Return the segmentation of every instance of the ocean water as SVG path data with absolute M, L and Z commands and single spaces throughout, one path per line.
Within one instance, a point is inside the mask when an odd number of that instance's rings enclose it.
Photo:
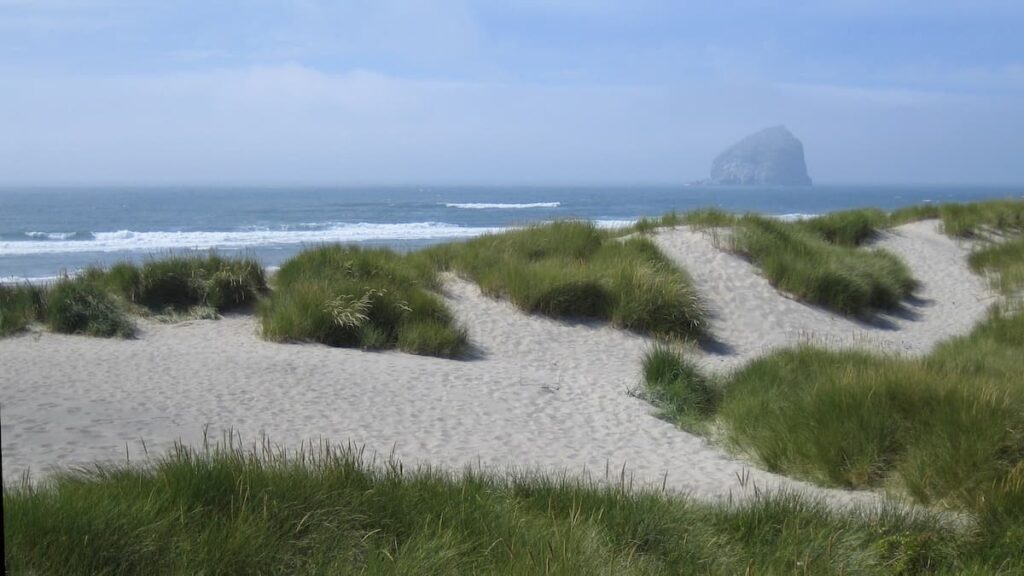
M 1024 197 L 1024 186 L 1008 187 L 936 186 L 817 186 L 809 188 L 733 188 L 689 186 L 612 186 L 604 187 L 407 187 L 275 188 L 123 187 L 107 188 L 0 188 L 0 279 L 7 281 L 47 279 L 91 265 L 105 265 L 124 260 L 141 260 L 174 252 L 209 251 L 255 254 L 266 266 L 275 266 L 307 246 L 336 242 L 382 245 L 405 250 L 535 222 L 571 218 L 592 220 L 603 226 L 623 225 L 640 217 L 710 207 L 736 212 L 754 212 L 772 215 L 819 214 L 850 208 L 872 206 L 888 210 L 926 202 L 962 202 L 986 199 Z

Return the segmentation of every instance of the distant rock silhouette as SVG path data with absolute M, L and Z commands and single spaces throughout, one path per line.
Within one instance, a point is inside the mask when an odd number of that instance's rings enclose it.
M 808 186 L 813 183 L 807 173 L 802 143 L 784 125 L 768 128 L 747 137 L 725 150 L 714 159 L 709 180 L 701 183 L 724 185 L 769 185 Z

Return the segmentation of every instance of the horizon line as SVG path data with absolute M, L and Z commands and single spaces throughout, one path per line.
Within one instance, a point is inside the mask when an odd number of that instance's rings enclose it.
M 20 182 L 0 182 L 0 191 L 18 188 L 39 189 L 149 188 L 256 188 L 260 189 L 281 188 L 336 188 L 340 189 L 363 188 L 487 188 L 585 188 L 618 187 L 657 188 L 671 187 L 692 188 L 803 188 L 812 189 L 822 187 L 853 186 L 881 187 L 885 186 L 914 187 L 940 186 L 947 187 L 1024 187 L 1024 182 L 982 182 L 960 181 L 933 182 L 925 181 L 817 181 L 812 185 L 804 186 L 754 185 L 724 185 L 702 184 L 699 180 L 677 181 L 636 181 L 620 180 L 598 181 L 524 181 L 518 182 L 472 181 L 441 181 L 427 182 L 405 181 L 275 181 L 97 181 L 63 182 L 30 181 Z

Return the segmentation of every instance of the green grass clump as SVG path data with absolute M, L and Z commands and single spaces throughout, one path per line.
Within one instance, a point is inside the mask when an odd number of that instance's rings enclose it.
M 684 223 L 699 229 L 702 228 L 723 227 L 735 225 L 740 216 L 717 209 L 711 208 L 709 209 L 700 209 L 686 213 L 682 218 Z
M 208 306 L 220 312 L 254 303 L 267 288 L 264 270 L 258 262 L 250 258 L 226 258 L 213 254 L 204 257 L 194 256 L 175 256 L 147 261 L 141 266 L 125 263 L 117 264 L 106 271 L 98 270 L 88 271 L 86 275 L 131 302 L 159 311 L 166 309 L 181 309 L 197 306 Z
M 627 230 L 641 234 L 648 234 L 661 227 L 661 221 L 658 219 L 647 217 L 641 217 L 632 226 L 626 229 Z
M 264 337 L 279 341 L 314 341 L 332 346 L 371 349 L 397 348 L 410 353 L 456 358 L 465 352 L 468 345 L 466 332 L 456 325 L 451 313 L 440 298 L 429 290 L 440 287 L 436 274 L 428 260 L 383 249 L 363 249 L 358 247 L 332 245 L 304 251 L 284 264 L 274 278 L 275 289 L 260 309 Z
M 957 203 L 917 206 L 897 210 L 890 215 L 891 224 L 896 224 L 932 218 L 941 218 L 944 232 L 952 236 L 968 238 L 991 232 L 1016 234 L 1024 231 L 1024 200 L 995 200 L 963 204 Z
M 251 258 L 230 259 L 212 254 L 205 257 L 191 256 L 178 256 L 144 262 L 139 270 L 137 290 L 134 294 L 135 301 L 151 308 L 174 307 L 184 307 L 194 305 L 208 305 L 220 311 L 252 303 L 266 288 L 266 278 L 260 263 Z
M 675 227 L 688 224 L 692 224 L 692 220 L 704 215 L 711 217 L 724 213 L 712 209 L 694 212 L 684 213 L 680 213 L 674 210 L 666 213 L 659 217 L 644 217 L 640 218 L 630 227 L 622 229 L 622 232 L 626 234 L 631 233 L 648 234 L 660 228 L 670 227 Z
M 706 228 L 732 226 L 738 218 L 735 214 L 730 213 L 715 208 L 699 209 L 683 213 L 671 211 L 657 218 L 647 217 L 641 218 L 631 227 L 625 231 L 643 234 L 648 234 L 660 228 L 668 228 L 686 225 L 699 229 Z
M 42 289 L 27 285 L 8 285 L 0 284 L 0 337 L 11 335 L 25 329 L 32 321 L 42 319 L 45 309 L 45 293 Z
M 400 350 L 415 354 L 445 357 L 457 357 L 463 355 L 466 351 L 468 339 L 468 334 L 464 328 L 454 326 L 451 322 L 445 322 L 434 319 L 425 321 L 409 322 L 399 331 L 397 345 Z
M 831 243 L 822 238 L 819 232 L 805 229 L 812 226 L 835 231 L 837 239 L 853 240 L 858 234 L 848 232 L 846 226 L 816 225 L 811 221 L 804 223 L 789 223 L 748 214 L 738 221 L 731 237 L 731 248 L 751 259 L 762 271 L 772 285 L 801 299 L 849 315 L 862 315 L 874 309 L 892 310 L 916 288 L 916 283 L 905 264 L 896 256 L 881 250 L 864 250 Z
M 147 468 L 105 465 L 54 475 L 44 486 L 5 487 L 4 517 L 6 553 L 11 573 L 110 574 L 637 574 L 839 574 L 896 575 L 980 573 L 1012 574 L 1024 566 L 1020 558 L 1010 558 L 968 529 L 953 530 L 935 516 L 892 509 L 836 512 L 813 500 L 785 494 L 768 494 L 738 505 L 704 503 L 647 490 L 629 490 L 627 485 L 601 485 L 587 480 L 526 475 L 492 476 L 473 471 L 455 475 L 424 469 L 407 471 L 396 461 L 370 468 L 355 452 L 322 446 L 295 455 L 268 449 L 249 453 L 223 445 L 202 451 L 179 448 Z
M 1019 238 L 1005 242 L 989 245 L 972 253 L 969 258 L 970 266 L 977 272 L 989 276 L 994 288 L 1009 296 L 1019 294 L 1024 288 L 1024 238 Z
M 945 232 L 952 236 L 970 237 L 984 231 L 990 231 L 1016 233 L 1024 231 L 1024 201 L 1005 200 L 974 203 L 968 204 L 946 204 L 940 208 Z
M 874 208 L 854 209 L 831 213 L 790 223 L 795 227 L 812 232 L 828 243 L 849 247 L 858 246 L 873 238 L 881 230 L 907 223 L 930 219 L 942 219 L 944 232 L 952 236 L 969 238 L 988 233 L 1017 234 L 1024 232 L 1024 200 L 993 200 L 969 203 L 924 204 L 905 207 L 889 213 Z M 684 213 L 670 212 L 659 218 L 647 217 L 639 219 L 628 231 L 648 234 L 659 228 L 687 225 L 697 228 L 728 227 L 737 225 L 743 217 L 712 208 L 696 210 Z
M 590 223 L 565 221 L 485 236 L 466 242 L 429 249 L 425 256 L 442 268 L 453 269 L 470 277 L 489 295 L 506 298 L 523 310 L 556 318 L 603 320 L 621 328 L 639 332 L 684 337 L 700 336 L 706 320 L 690 279 L 670 262 L 650 240 L 641 237 L 617 238 L 613 232 L 600 230 Z
M 877 235 L 878 231 L 888 226 L 888 216 L 880 210 L 874 209 L 860 209 L 832 213 L 795 222 L 796 227 L 811 231 L 830 244 L 849 247 L 859 246 Z
M 661 405 L 665 410 L 664 416 L 688 429 L 693 429 L 715 414 L 720 400 L 720 391 L 690 361 L 667 345 L 659 344 L 646 353 L 643 362 L 643 370 L 644 382 L 655 403 Z
M 722 394 L 701 417 L 716 417 L 730 443 L 740 451 L 752 455 L 769 469 L 829 485 L 850 488 L 885 488 L 910 495 L 919 502 L 977 513 L 994 534 L 1024 535 L 1024 364 L 1019 353 L 1024 345 L 1024 315 L 998 311 L 969 335 L 949 341 L 923 359 L 904 359 L 857 351 L 828 351 L 807 346 L 783 351 L 755 361 L 722 381 Z M 673 414 L 693 414 L 694 394 L 711 387 L 699 372 L 668 349 L 655 349 L 644 361 L 645 383 Z
M 83 334 L 91 336 L 128 338 L 134 335 L 134 326 L 119 302 L 99 285 L 84 278 L 70 279 L 66 278 L 61 280 L 50 289 L 46 297 L 46 322 L 53 331 L 68 334 Z
M 904 207 L 893 211 L 889 215 L 889 219 L 890 225 L 895 226 L 924 220 L 935 219 L 940 219 L 942 216 L 941 205 L 935 204 L 923 204 Z
M 687 224 L 698 229 L 732 227 L 731 248 L 747 257 L 760 267 L 773 285 L 803 300 L 849 315 L 862 315 L 875 309 L 890 310 L 898 307 L 917 285 L 907 268 L 896 256 L 881 250 L 859 250 L 855 249 L 876 236 L 879 230 L 890 226 L 889 218 L 884 212 L 874 209 L 850 210 L 794 222 L 753 215 L 739 216 L 715 209 L 705 209 L 683 214 L 669 213 L 659 220 L 647 218 L 639 220 L 631 230 L 645 235 L 661 227 Z

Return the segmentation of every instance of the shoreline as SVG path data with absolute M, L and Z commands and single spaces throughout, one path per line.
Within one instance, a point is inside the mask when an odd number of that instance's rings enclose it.
M 572 207 L 569 200 L 532 202 L 521 205 L 538 206 L 560 205 L 556 208 L 522 209 L 452 209 L 471 214 L 484 213 L 483 220 L 476 218 L 445 218 L 444 214 L 424 215 L 425 221 L 409 222 L 343 221 L 327 223 L 340 228 L 313 229 L 312 222 L 285 222 L 271 227 L 240 224 L 220 230 L 177 232 L 182 222 L 167 223 L 168 228 L 137 232 L 121 229 L 102 232 L 25 232 L 26 239 L 0 241 L 0 265 L 9 258 L 9 269 L 17 269 L 18 259 L 43 258 L 54 263 L 37 275 L 11 274 L 8 269 L 0 278 L 0 284 L 51 282 L 61 277 L 56 271 L 73 269 L 72 275 L 92 265 L 110 265 L 122 260 L 138 261 L 173 254 L 202 254 L 211 252 L 233 255 L 259 255 L 264 262 L 269 255 L 272 266 L 302 250 L 328 243 L 337 243 L 390 248 L 399 251 L 413 251 L 436 245 L 468 239 L 490 232 L 501 232 L 532 224 L 540 224 L 563 219 L 591 221 L 604 228 L 627 227 L 644 218 L 656 217 L 670 210 L 683 214 L 714 207 L 738 214 L 751 213 L 787 221 L 799 220 L 870 205 L 860 201 L 848 206 L 840 201 L 830 208 L 810 210 L 790 202 L 786 208 L 758 208 L 752 204 L 732 205 L 709 198 L 701 204 L 674 208 L 660 206 L 651 213 L 634 207 L 626 212 L 609 204 L 610 213 L 601 215 L 591 207 Z M 939 205 L 944 202 L 977 202 L 978 198 L 944 198 L 937 193 L 935 199 L 917 199 L 909 197 L 886 209 L 887 213 L 915 205 Z M 75 237 L 96 234 L 113 243 L 105 247 L 91 246 L 91 241 Z M 284 242 L 271 241 L 266 234 L 310 236 L 305 239 L 290 239 Z M 486 203 L 437 201 L 436 205 L 491 205 Z M 744 196 L 759 189 L 728 189 Z M 1017 198 L 1012 194 L 1004 194 L 999 198 Z M 131 246 L 132 241 L 146 245 Z M 522 204 L 495 204 L 517 206 Z

